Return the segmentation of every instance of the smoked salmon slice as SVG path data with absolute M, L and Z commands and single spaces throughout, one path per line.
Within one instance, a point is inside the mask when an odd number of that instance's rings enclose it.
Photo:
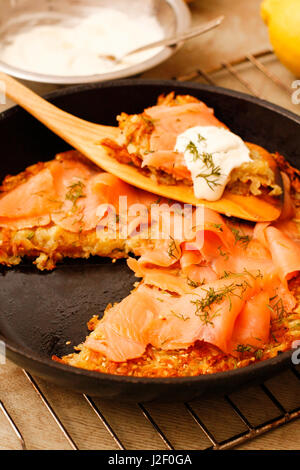
M 145 110 L 145 115 L 151 119 L 154 125 L 154 130 L 151 135 L 150 144 L 150 149 L 153 151 L 157 151 L 162 149 L 167 150 L 173 150 L 175 145 L 177 136 L 189 128 L 197 126 L 216 126 L 227 127 L 215 117 L 212 109 L 207 107 L 202 101 L 197 103 L 190 103 L 174 106 L 168 106 L 162 105 L 154 106 Z
M 216 281 L 194 289 L 193 293 L 182 296 L 176 297 L 159 289 L 146 286 L 142 284 L 129 296 L 120 303 L 108 309 L 104 317 L 95 330 L 86 340 L 85 346 L 91 349 L 102 353 L 111 360 L 119 362 L 138 357 L 143 354 L 148 344 L 166 350 L 186 348 L 198 341 L 205 341 L 218 347 L 223 351 L 228 353 L 231 349 L 231 344 L 235 323 L 238 316 L 242 311 L 247 301 L 260 291 L 264 284 L 263 277 L 245 274 L 237 279 L 231 278 Z M 265 337 L 269 330 L 263 332 Z
M 134 258 L 129 258 L 127 262 L 129 268 L 133 270 L 136 276 L 143 279 L 143 282 L 147 285 L 154 286 L 166 291 L 176 293 L 181 295 L 193 292 L 196 282 L 181 273 L 179 269 L 175 269 L 169 268 L 165 269 L 161 268 L 155 268 L 144 265 L 140 263 Z
M 272 256 L 273 261 L 277 271 L 282 281 L 289 279 L 294 276 L 299 272 L 300 268 L 300 244 L 294 241 L 286 235 L 281 232 L 275 227 L 270 226 L 266 228 L 266 238 L 269 245 Z
M 119 200 L 121 196 L 126 197 L 126 207 L 128 211 L 136 204 L 140 203 L 147 206 L 154 202 L 157 196 L 132 187 L 115 176 L 101 171 L 96 167 L 92 167 L 79 157 L 77 152 L 71 151 L 64 154 L 59 154 L 57 159 L 45 164 L 41 170 L 13 189 L 0 197 L 0 226 L 17 230 L 48 225 L 52 222 L 70 232 L 76 233 L 93 230 L 105 215 L 105 208 L 112 207 L 117 215 L 119 212 Z
M 22 228 L 22 226 L 47 225 L 50 221 L 49 214 L 58 207 L 58 202 L 55 200 L 56 196 L 54 185 L 53 177 L 49 169 L 45 169 L 33 176 L 26 182 L 18 186 L 14 189 L 3 196 L 0 200 L 0 225 L 8 227 L 11 225 L 16 228 Z
M 241 348 L 247 348 L 251 353 L 251 349 L 256 350 L 256 349 L 261 350 L 268 341 L 269 337 L 271 313 L 270 312 L 269 300 L 270 296 L 267 291 L 261 291 L 254 297 L 253 297 L 246 302 L 244 307 L 235 322 L 231 341 L 231 353 L 234 355 L 238 355 L 237 353 L 241 352 Z

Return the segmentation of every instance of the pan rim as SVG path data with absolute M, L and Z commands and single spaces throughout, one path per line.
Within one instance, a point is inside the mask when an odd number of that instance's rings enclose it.
M 41 95 L 45 99 L 51 101 L 61 97 L 84 91 L 92 90 L 100 88 L 105 88 L 124 87 L 136 85 L 147 86 L 166 86 L 172 88 L 179 88 L 184 87 L 196 90 L 203 90 L 235 98 L 259 105 L 260 106 L 267 109 L 281 114 L 300 125 L 300 116 L 293 112 L 279 105 L 243 92 L 238 91 L 223 87 L 218 86 L 186 81 L 153 79 L 133 78 L 128 78 L 126 79 L 110 80 L 103 82 L 97 82 L 73 85 L 54 90 Z M 0 122 L 15 112 L 24 111 L 19 105 L 15 105 L 10 108 L 0 113 Z
M 268 369 L 275 365 L 276 367 L 291 358 L 293 350 L 289 350 L 281 353 L 272 358 L 257 362 L 244 367 L 223 371 L 195 376 L 173 377 L 141 377 L 121 375 L 111 374 L 83 369 L 56 362 L 49 358 L 44 358 L 33 353 L 26 352 L 25 350 L 21 351 L 19 346 L 16 346 L 10 341 L 0 334 L 0 340 L 4 341 L 7 350 L 45 367 L 57 369 L 64 372 L 95 379 L 103 380 L 108 379 L 116 382 L 136 384 L 137 383 L 145 385 L 159 385 L 176 384 L 181 385 L 193 383 L 198 383 L 203 386 L 207 381 L 210 382 L 219 378 L 233 378 L 236 376 L 240 377 L 245 374 L 248 376 L 260 371 L 268 366 Z
M 207 382 L 211 382 L 224 379 L 254 375 L 265 369 L 269 369 L 274 367 L 274 374 L 278 367 L 291 359 L 292 349 L 281 353 L 274 357 L 240 368 L 208 374 L 195 376 L 177 377 L 137 377 L 122 375 L 117 375 L 83 369 L 74 367 L 56 362 L 49 358 L 37 355 L 33 352 L 28 352 L 20 346 L 15 345 L 0 333 L 0 340 L 4 341 L 8 352 L 23 357 L 32 362 L 45 367 L 51 370 L 55 369 L 62 372 L 76 376 L 84 377 L 100 381 L 107 380 L 119 383 L 150 385 L 169 385 L 173 384 L 181 385 L 196 384 L 203 385 Z M 259 105 L 261 107 L 282 115 L 286 118 L 300 125 L 300 116 L 278 105 L 245 93 L 217 86 L 182 81 L 151 79 L 130 78 L 96 83 L 81 84 L 59 89 L 43 95 L 45 99 L 51 101 L 61 97 L 96 89 L 133 86 L 165 86 L 175 90 L 179 88 L 185 87 L 191 90 L 202 90 L 239 99 L 240 100 Z M 23 111 L 20 106 L 16 105 L 0 113 L 0 122 L 4 120 L 17 112 Z

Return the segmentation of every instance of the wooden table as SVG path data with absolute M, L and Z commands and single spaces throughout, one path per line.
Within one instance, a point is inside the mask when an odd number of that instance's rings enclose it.
M 85 397 L 62 389 L 37 378 L 33 384 L 20 368 L 8 362 L 0 367 L 0 399 L 21 433 L 28 449 L 70 449 L 75 445 L 81 449 L 118 449 L 118 445 L 105 425 L 109 424 L 126 449 L 167 449 L 162 436 L 166 436 L 175 449 L 202 449 L 212 445 L 184 404 L 147 405 L 145 409 L 138 405 L 127 405 L 96 400 L 94 404 L 101 413 L 97 415 Z M 267 31 L 259 16 L 259 0 L 249 2 L 218 0 L 203 1 L 199 0 L 191 4 L 195 24 L 222 13 L 226 14 L 226 20 L 220 28 L 188 43 L 168 61 L 143 75 L 148 78 L 181 78 L 198 80 L 204 83 L 208 80 L 219 85 L 256 94 L 300 114 L 300 105 L 293 104 L 291 99 L 292 91 L 291 85 L 295 78 L 278 62 L 272 53 L 259 57 L 259 65 L 255 61 L 256 53 L 270 49 Z M 270 391 L 287 411 L 300 406 L 300 382 L 296 372 L 289 370 L 267 382 L 267 388 L 253 387 L 235 393 L 228 398 L 211 396 L 192 404 L 192 409 L 219 442 L 246 431 L 247 427 L 233 409 L 230 400 L 242 411 L 252 426 L 274 419 L 285 412 L 265 394 Z M 244 449 L 300 449 L 300 420 L 295 420 L 276 429 L 246 442 L 237 447 Z M 0 449 L 20 449 L 22 444 L 4 414 L 0 409 Z M 50 85 L 31 84 L 32 88 L 41 93 L 45 93 L 55 88 Z M 148 411 L 164 435 L 159 435 L 147 417 Z M 239 65 L 229 65 L 248 54 L 255 54 Z M 0 111 L 12 105 L 11 101 L 0 106 Z M 33 385 L 37 385 L 44 396 L 39 395 Z M 195 70 L 201 70 L 200 79 Z M 274 83 L 274 74 L 280 83 Z M 265 75 L 266 69 L 272 80 Z M 43 402 L 45 396 L 48 403 Z

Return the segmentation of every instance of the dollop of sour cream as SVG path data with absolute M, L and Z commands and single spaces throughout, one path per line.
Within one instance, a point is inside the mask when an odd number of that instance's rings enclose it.
M 185 163 L 191 174 L 194 187 L 194 193 L 197 198 L 212 201 L 220 199 L 229 180 L 231 171 L 235 168 L 239 167 L 243 164 L 251 161 L 249 149 L 239 136 L 222 127 L 210 126 L 197 126 L 191 128 L 180 134 L 177 138 L 174 150 L 184 154 Z

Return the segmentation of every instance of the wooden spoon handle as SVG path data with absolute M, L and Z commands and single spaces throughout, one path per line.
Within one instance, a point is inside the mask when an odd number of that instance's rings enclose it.
M 36 118 L 51 130 L 72 145 L 76 142 L 79 136 L 88 140 L 98 140 L 105 136 L 109 136 L 116 133 L 116 128 L 92 123 L 81 119 L 56 107 L 16 80 L 0 71 L 0 79 L 4 84 L 5 94 L 14 101 Z

